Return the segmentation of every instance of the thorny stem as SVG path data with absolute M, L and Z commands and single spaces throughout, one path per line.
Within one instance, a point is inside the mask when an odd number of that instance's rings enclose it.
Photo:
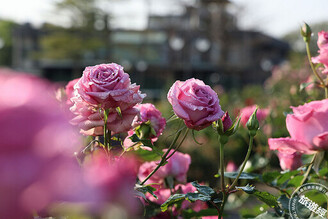
M 311 57 L 312 57 L 311 54 L 309 46 L 309 44 L 310 43 L 306 42 L 306 46 L 307 56 L 312 70 L 314 74 L 320 82 L 323 87 L 324 85 L 325 93 L 325 98 L 328 98 L 328 86 L 320 76 L 316 70 L 312 62 Z

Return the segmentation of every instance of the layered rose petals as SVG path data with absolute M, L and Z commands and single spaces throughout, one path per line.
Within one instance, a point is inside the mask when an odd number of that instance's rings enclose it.
M 175 82 L 170 89 L 167 96 L 168 100 L 171 104 L 175 113 L 179 118 L 183 119 L 187 127 L 196 130 L 200 130 L 209 126 L 212 122 L 216 121 L 222 117 L 224 113 L 221 109 L 219 103 L 219 99 L 215 91 L 211 89 L 208 85 L 205 85 L 203 81 L 196 79 L 192 78 L 184 82 L 178 81 Z
M 312 154 L 318 151 L 323 151 L 328 150 L 328 122 L 327 124 L 328 116 L 328 99 L 318 101 L 313 101 L 297 107 L 292 107 L 293 111 L 293 114 L 288 114 L 286 120 L 286 125 L 291 137 L 289 138 L 271 138 L 268 140 L 269 146 L 271 150 L 278 150 L 279 153 L 292 154 L 296 152 L 307 154 Z
M 114 108 L 119 107 L 123 109 L 126 109 L 138 103 L 141 103 L 145 95 L 139 91 L 139 86 L 130 83 L 130 79 L 128 74 L 123 71 L 123 67 L 114 63 L 109 64 L 104 64 L 88 67 L 84 71 L 82 76 L 80 80 L 76 83 L 75 88 L 83 100 L 91 105 L 99 106 L 99 105 L 105 108 Z
M 70 109 L 75 116 L 71 121 L 71 123 L 78 126 L 83 134 L 88 135 L 103 135 L 104 117 L 104 110 L 109 110 L 107 125 L 108 129 L 112 131 L 112 134 L 125 132 L 131 129 L 139 110 L 133 106 L 141 102 L 145 96 L 145 94 L 141 94 L 137 85 L 131 84 L 129 75 L 123 71 L 123 67 L 114 63 L 109 64 L 104 64 L 88 67 L 84 71 L 82 77 L 78 80 L 74 86 L 74 95 L 70 100 L 74 104 Z M 72 94 L 70 87 L 75 81 L 71 81 L 67 86 L 68 96 Z

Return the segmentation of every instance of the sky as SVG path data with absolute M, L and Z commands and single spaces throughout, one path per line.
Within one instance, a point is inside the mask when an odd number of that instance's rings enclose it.
M 310 24 L 323 21 L 328 21 L 328 0 L 231 0 L 234 4 L 229 10 L 238 16 L 238 24 L 243 29 L 247 29 L 258 30 L 276 37 L 280 37 L 292 30 L 296 30 L 301 26 L 304 21 Z M 112 0 L 104 5 L 107 9 L 114 13 L 116 19 L 114 23 L 118 26 L 137 28 L 143 28 L 146 24 L 146 16 L 149 10 L 153 13 L 168 13 L 171 9 L 175 12 L 179 12 L 180 8 L 171 6 L 177 1 L 173 0 Z M 0 18 L 9 18 L 20 23 L 29 22 L 37 26 L 45 21 L 65 23 L 60 16 L 54 13 L 52 5 L 56 0 L 0 0 L 3 1 L 0 8 Z M 164 1 L 167 4 L 159 4 Z M 184 0 L 187 2 L 193 0 Z

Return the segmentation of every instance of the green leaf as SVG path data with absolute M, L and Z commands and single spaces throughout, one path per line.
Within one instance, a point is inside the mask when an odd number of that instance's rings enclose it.
M 262 176 L 262 178 L 263 182 L 270 183 L 280 176 L 280 172 L 276 171 L 274 172 L 265 172 Z
M 192 209 L 184 210 L 182 214 L 184 219 L 195 218 L 201 217 L 204 216 L 217 216 L 218 214 L 216 209 L 212 208 L 208 208 L 208 209 L 201 210 L 197 212 L 193 211 Z
M 152 149 L 153 146 L 152 141 L 149 139 L 141 139 L 140 142 L 145 146 L 151 147 Z
M 142 193 L 145 194 L 148 192 L 149 193 L 156 199 L 158 199 L 158 197 L 152 192 L 157 190 L 149 185 L 144 185 L 136 184 L 134 189 L 137 191 Z
M 328 176 L 328 168 L 327 167 L 325 168 L 321 168 L 323 169 L 319 170 L 319 176 Z
M 289 198 L 284 194 L 280 196 L 277 200 L 281 205 L 284 210 L 289 210 Z
M 277 198 L 271 194 L 267 192 L 264 192 L 256 190 L 255 187 L 248 185 L 247 186 L 241 187 L 237 187 L 235 188 L 240 189 L 247 193 L 255 196 L 260 200 L 268 205 L 268 206 L 273 207 L 277 207 L 279 206 L 277 200 Z
M 267 192 L 263 192 L 256 190 L 255 191 L 253 194 L 254 195 L 260 200 L 268 205 L 268 206 L 273 207 L 277 207 L 279 206 L 277 200 L 277 198 L 271 194 Z
M 242 190 L 247 193 L 249 194 L 253 194 L 255 190 L 255 187 L 248 184 L 247 185 L 242 187 L 237 187 L 236 185 L 236 189 L 238 189 Z
M 303 181 L 304 176 L 295 176 L 291 178 L 288 182 L 287 187 L 299 187 L 301 183 L 302 179 Z
M 128 138 L 131 139 L 132 142 L 137 143 L 135 142 L 140 142 L 140 141 L 139 137 L 135 134 L 134 134 Z
M 161 206 L 162 213 L 163 212 L 165 212 L 169 206 L 180 201 L 185 199 L 185 194 L 173 194 L 175 195 L 171 195 Z
M 300 91 L 304 90 L 305 88 L 312 84 L 314 84 L 314 82 L 308 82 L 306 83 L 301 83 L 300 86 Z
M 284 219 L 284 217 L 279 217 L 274 214 L 275 213 L 266 212 L 262 214 L 261 214 L 254 218 L 255 219 Z
M 204 195 L 200 193 L 187 193 L 185 196 L 186 200 L 191 201 L 189 202 L 194 202 L 198 200 L 206 202 L 206 201 L 210 201 L 211 199 L 211 197 L 207 195 Z
M 286 182 L 290 180 L 292 176 L 296 175 L 300 172 L 297 170 L 291 171 L 287 170 L 289 171 L 286 171 L 283 173 L 281 175 L 277 180 L 276 184 L 277 186 L 286 187 L 284 186 L 282 185 L 287 183 Z
M 197 181 L 191 182 L 191 184 L 196 188 L 198 192 L 203 193 L 201 194 L 206 195 L 212 197 L 217 193 L 210 187 L 202 185 L 199 185 Z
M 138 155 L 141 158 L 146 161 L 155 161 L 160 159 L 161 157 L 160 155 L 153 151 L 146 150 L 142 149 L 139 149 L 133 152 Z
M 258 174 L 248 173 L 242 172 L 239 178 L 240 179 L 254 179 L 259 178 L 259 175 Z M 224 176 L 228 178 L 230 178 L 234 179 L 238 176 L 238 172 L 225 172 Z

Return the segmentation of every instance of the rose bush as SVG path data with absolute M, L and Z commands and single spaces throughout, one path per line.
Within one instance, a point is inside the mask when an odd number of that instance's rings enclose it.
M 200 80 L 192 78 L 185 81 L 176 81 L 172 86 L 169 91 L 167 96 L 168 100 L 171 104 L 174 112 L 179 118 L 183 119 L 187 127 L 192 129 L 199 130 L 206 128 L 214 122 L 221 118 L 224 114 L 219 103 L 219 99 L 215 91 L 209 86 L 204 84 L 204 82 Z

